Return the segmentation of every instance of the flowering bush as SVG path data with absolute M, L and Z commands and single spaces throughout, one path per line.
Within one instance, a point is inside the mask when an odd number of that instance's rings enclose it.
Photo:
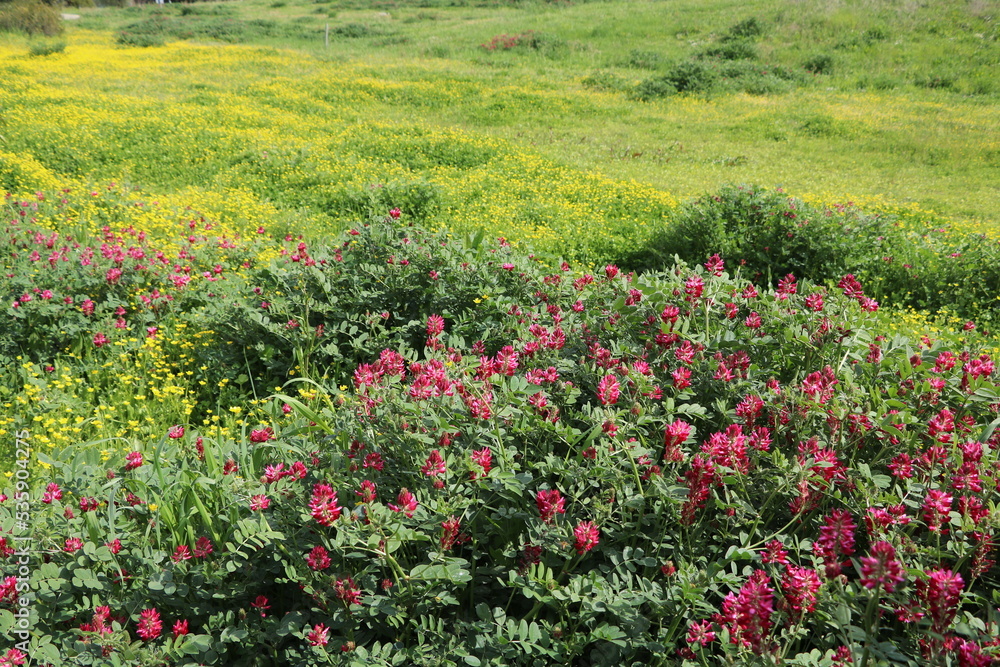
M 241 281 L 191 282 L 205 306 L 163 315 L 152 324 L 167 329 L 179 320 L 211 322 L 215 333 L 203 354 L 230 361 L 255 340 L 274 347 L 273 364 L 247 367 L 261 382 L 239 384 L 245 402 L 286 368 L 292 379 L 254 409 L 253 418 L 222 432 L 209 420 L 166 418 L 158 435 L 134 439 L 120 452 L 100 441 L 45 448 L 31 500 L 33 649 L 51 662 L 114 654 L 122 664 L 568 664 L 729 663 L 989 665 L 998 650 L 996 541 L 1000 397 L 994 360 L 981 350 L 946 340 L 886 338 L 864 282 L 846 275 L 827 288 L 786 275 L 775 288 L 755 283 L 717 256 L 638 277 L 610 265 L 591 275 L 481 239 L 466 245 L 386 217 L 324 245 L 287 245 L 287 261 L 253 262 Z M 0 630 L 12 628 L 16 578 L 0 579 Z M 111 346 L 90 346 L 58 363 L 93 369 Z M 13 529 L 15 488 L 0 503 L 0 529 Z M 11 571 L 14 542 L 3 535 L 4 572 Z M 301 325 L 280 330 L 290 312 Z M 226 299 L 211 300 L 221 282 Z

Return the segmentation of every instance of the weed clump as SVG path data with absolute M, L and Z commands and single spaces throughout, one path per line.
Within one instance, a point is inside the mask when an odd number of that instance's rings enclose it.
M 33 0 L 18 0 L 10 3 L 0 3 L 0 32 L 17 32 L 35 35 L 56 36 L 63 32 L 62 20 L 56 7 Z

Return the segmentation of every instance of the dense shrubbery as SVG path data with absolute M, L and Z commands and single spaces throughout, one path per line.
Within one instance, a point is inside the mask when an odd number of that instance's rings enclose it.
M 0 2 L 0 31 L 21 32 L 31 35 L 40 35 L 53 36 L 61 34 L 63 30 L 62 22 L 59 11 L 51 5 L 35 0 L 17 0 L 13 2 Z
M 31 500 L 33 657 L 56 662 L 113 653 L 122 664 L 628 664 L 877 663 L 986 665 L 995 646 L 998 572 L 992 557 L 997 523 L 998 394 L 994 362 L 971 343 L 881 337 L 865 286 L 844 275 L 836 289 L 786 277 L 774 289 L 748 280 L 754 270 L 720 258 L 636 277 L 611 266 L 588 276 L 477 238 L 464 244 L 385 217 L 324 245 L 270 237 L 222 238 L 203 219 L 179 226 L 177 247 L 156 247 L 138 230 L 108 228 L 101 238 L 66 238 L 23 221 L 12 225 L 3 286 L 22 358 L 7 376 L 23 380 L 25 420 L 6 424 L 37 451 Z M 114 402 L 125 414 L 98 409 L 93 419 L 113 425 L 150 416 L 149 436 L 79 437 L 73 444 L 45 443 L 32 414 L 57 401 L 70 412 L 112 390 L 132 397 Z M 141 367 L 174 367 L 190 409 L 169 414 L 120 370 L 133 356 Z M 12 580 L 0 578 L 0 629 L 11 629 Z M 14 528 L 15 487 L 0 504 L 0 529 Z M 779 205 L 763 193 L 752 193 L 745 212 Z M 54 336 L 44 345 L 29 337 L 27 328 Z M 754 255 L 731 239 L 724 228 L 718 242 Z
M 978 235 L 964 234 L 901 216 L 875 216 L 849 205 L 830 207 L 812 205 L 775 191 L 749 186 L 732 186 L 683 206 L 670 225 L 663 227 L 656 239 L 635 255 L 620 260 L 623 265 L 640 270 L 668 266 L 675 255 L 692 262 L 717 251 L 730 263 L 738 263 L 749 276 L 773 285 L 788 273 L 820 283 L 831 283 L 847 273 L 858 275 L 875 298 L 890 304 L 931 310 L 951 309 L 964 317 L 992 324 L 998 317 L 997 295 L 1000 291 L 1000 249 L 997 242 Z

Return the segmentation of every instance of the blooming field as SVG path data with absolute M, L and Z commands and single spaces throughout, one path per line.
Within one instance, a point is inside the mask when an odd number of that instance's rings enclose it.
M 16 642 L 0 650 L 0 664 L 228 665 L 731 664 L 988 666 L 1000 662 L 1000 569 L 995 565 L 1000 497 L 1000 374 L 995 370 L 999 240 L 988 222 L 955 222 L 930 209 L 862 194 L 855 207 L 819 176 L 801 200 L 774 188 L 720 187 L 699 171 L 674 192 L 704 195 L 682 203 L 662 189 L 532 147 L 541 119 L 612 117 L 621 102 L 610 95 L 471 76 L 453 63 L 425 59 L 384 70 L 268 49 L 173 44 L 150 50 L 122 50 L 101 34 L 77 31 L 63 55 L 26 60 L 3 45 L 0 142 L 1 298 L 7 324 L 0 329 L 0 630 Z M 831 138 L 855 120 L 870 137 L 915 111 L 905 100 L 883 105 L 883 116 L 851 118 L 852 101 L 837 100 L 801 126 Z M 774 129 L 765 100 L 736 95 L 712 100 L 682 97 L 655 113 L 698 115 L 718 124 L 740 103 L 763 109 L 739 121 L 754 132 Z M 487 58 L 517 58 L 499 39 Z M 516 32 L 520 41 L 556 48 L 533 33 Z M 618 163 L 643 157 L 618 150 Z

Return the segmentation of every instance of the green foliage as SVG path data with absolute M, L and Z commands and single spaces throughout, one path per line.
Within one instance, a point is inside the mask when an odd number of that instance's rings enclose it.
M 66 45 L 65 41 L 60 40 L 58 41 L 45 41 L 32 43 L 29 49 L 30 56 L 41 57 L 61 53 L 65 50 Z
M 807 71 L 816 74 L 830 75 L 833 71 L 834 61 L 833 56 L 825 53 L 819 53 L 811 56 L 803 62 L 803 68 Z
M 287 38 L 317 38 L 318 32 L 289 23 L 283 23 L 270 19 L 257 18 L 249 19 L 234 18 L 231 10 L 224 6 L 218 6 L 207 9 L 186 5 L 181 7 L 177 16 L 169 12 L 157 12 L 144 19 L 126 25 L 119 35 L 119 43 L 138 46 L 149 46 L 162 44 L 165 40 L 205 39 L 237 44 L 282 37 Z
M 0 3 L 0 32 L 18 32 L 30 35 L 37 35 L 54 36 L 62 34 L 63 30 L 62 20 L 58 9 L 48 4 L 35 0 L 16 0 L 12 2 Z
M 25 490 L 5 482 L 0 531 L 31 539 L 32 634 L 52 663 L 98 661 L 106 650 L 119 664 L 394 665 L 644 664 L 693 648 L 687 639 L 696 622 L 719 636 L 695 648 L 703 663 L 756 664 L 778 657 L 789 664 L 827 664 L 835 655 L 918 663 L 928 645 L 949 656 L 945 636 L 981 653 L 995 637 L 998 572 L 989 557 L 998 450 L 996 369 L 977 336 L 921 342 L 884 334 L 857 284 L 840 291 L 788 278 L 776 290 L 751 282 L 735 258 L 634 276 L 610 265 L 594 277 L 479 237 L 459 242 L 386 216 L 322 244 L 256 237 L 226 249 L 206 240 L 171 250 L 164 267 L 182 258 L 194 272 L 220 262 L 240 268 L 163 288 L 183 304 L 142 310 L 164 331 L 196 331 L 211 321 L 210 355 L 261 342 L 298 362 L 290 382 L 270 396 L 244 381 L 239 398 L 255 409 L 225 432 L 193 419 L 145 438 L 83 440 L 52 448 L 26 426 L 35 479 Z M 73 274 L 102 276 L 120 248 L 132 259 L 149 248 L 128 231 L 107 229 L 91 265 L 67 245 L 60 276 L 40 271 L 13 313 L 47 307 Z M 749 255 L 803 208 L 761 190 L 741 190 L 698 203 L 701 215 L 744 218 L 760 231 L 741 248 Z M 18 376 L 50 399 L 66 377 L 99 377 L 133 351 L 127 332 L 111 333 L 112 343 L 57 357 L 58 375 L 20 359 Z M 3 280 L 12 281 L 52 237 L 15 223 Z M 846 214 L 828 226 L 852 223 L 857 234 L 876 223 Z M 957 582 L 947 596 L 930 596 L 928 580 Z M 879 542 L 892 550 L 891 566 L 872 568 Z M 18 525 L 15 508 L 30 499 L 31 526 Z M 4 588 L 0 628 L 11 628 L 10 596 Z M 911 622 L 897 621 L 897 608 L 925 614 Z M 130 280 L 153 274 L 122 261 Z M 245 267 L 242 256 L 275 258 Z M 3 293 L 26 289 L 23 276 Z M 15 565 L 4 560 L 0 584 Z
M 962 234 L 945 228 L 928 226 L 917 218 L 888 215 L 870 215 L 854 207 L 842 206 L 830 208 L 811 205 L 773 190 L 743 186 L 731 186 L 682 207 L 673 221 L 645 248 L 619 262 L 631 268 L 658 268 L 669 264 L 675 255 L 693 263 L 717 252 L 729 262 L 737 262 L 755 279 L 774 284 L 788 273 L 820 283 L 831 284 L 847 273 L 854 274 L 870 286 L 872 295 L 885 303 L 933 311 L 949 309 L 964 318 L 990 324 L 1000 320 L 1000 307 L 993 296 L 1000 288 L 1000 247 L 979 235 Z M 810 122 L 827 128 L 821 119 Z

